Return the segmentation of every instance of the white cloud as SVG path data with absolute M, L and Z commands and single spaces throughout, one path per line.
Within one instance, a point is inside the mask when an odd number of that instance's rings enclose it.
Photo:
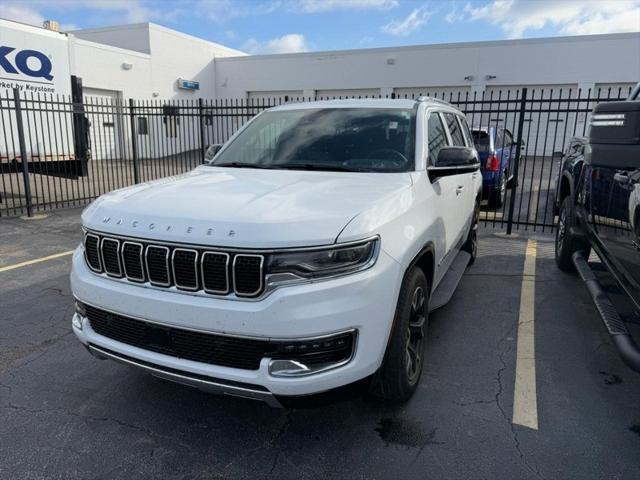
M 426 6 L 425 6 L 414 9 L 405 19 L 393 20 L 381 27 L 382 32 L 392 35 L 401 36 L 407 36 L 418 30 L 426 23 L 433 13 L 432 11 L 428 10 Z
M 265 42 L 260 42 L 252 38 L 246 41 L 240 49 L 253 54 L 268 54 L 305 52 L 309 50 L 304 35 L 293 33 L 291 34 L 287 34 L 280 37 L 274 38 Z
M 35 9 L 22 3 L 16 3 L 2 2 L 0 5 L 0 17 L 3 18 L 20 22 L 33 25 L 42 26 L 43 21 L 46 19 Z
M 303 12 L 308 13 L 326 12 L 336 10 L 345 10 L 349 9 L 356 10 L 367 10 L 371 9 L 380 10 L 387 10 L 395 7 L 399 4 L 398 0 L 302 0 L 299 6 Z
M 593 0 L 539 0 L 535 1 L 515 0 L 494 0 L 478 8 L 467 4 L 464 10 L 467 15 L 467 19 L 472 21 L 483 20 L 498 26 L 511 38 L 521 38 L 526 32 L 540 30 L 549 26 L 557 27 L 560 33 L 571 35 L 640 31 L 640 0 L 597 1 Z

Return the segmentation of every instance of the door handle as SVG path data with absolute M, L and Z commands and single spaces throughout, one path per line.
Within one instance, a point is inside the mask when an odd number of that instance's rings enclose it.
M 456 189 L 456 195 L 460 195 L 463 191 L 464 190 L 464 186 L 458 186 Z

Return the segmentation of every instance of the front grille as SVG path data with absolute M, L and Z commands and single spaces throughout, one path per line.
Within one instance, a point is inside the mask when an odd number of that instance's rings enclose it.
M 98 236 L 91 234 L 87 234 L 84 239 L 85 256 L 87 263 L 92 270 L 97 271 L 102 271 L 102 263 L 100 258 L 100 254 L 99 247 L 100 239 Z
M 102 259 L 103 261 L 105 272 L 111 276 L 120 277 L 122 276 L 120 257 L 120 243 L 118 239 L 103 238 L 101 242 Z
M 350 331 L 316 339 L 268 340 L 235 337 L 210 333 L 199 332 L 161 325 L 113 313 L 88 305 L 84 305 L 91 327 L 96 333 L 116 341 L 147 350 L 175 357 L 215 365 L 256 371 L 264 357 L 298 360 L 309 366 L 315 366 L 340 363 L 351 358 L 355 347 L 355 333 Z
M 145 280 L 143 261 L 142 257 L 143 253 L 143 246 L 138 243 L 125 241 L 122 246 L 122 264 L 126 278 L 137 282 L 141 282 Z
M 148 246 L 146 249 L 147 272 L 150 282 L 155 285 L 162 286 L 170 286 L 169 263 L 169 248 L 162 246 Z
M 263 257 L 259 255 L 236 255 L 234 259 L 234 285 L 236 293 L 245 296 L 251 296 L 256 294 L 262 290 L 262 273 Z
M 265 283 L 263 267 L 264 255 L 207 250 L 201 247 L 184 248 L 177 246 L 158 245 L 142 240 L 124 240 L 87 232 L 84 241 L 86 262 L 94 272 L 105 273 L 113 277 L 124 277 L 128 280 L 139 283 L 147 283 L 159 287 L 175 287 L 181 290 L 192 291 L 203 291 L 212 295 L 228 295 L 233 293 L 241 297 L 257 297 L 263 292 Z
M 177 248 L 173 250 L 172 257 L 172 264 L 175 284 L 178 288 L 186 290 L 198 290 L 198 278 L 197 269 L 198 252 L 194 250 Z

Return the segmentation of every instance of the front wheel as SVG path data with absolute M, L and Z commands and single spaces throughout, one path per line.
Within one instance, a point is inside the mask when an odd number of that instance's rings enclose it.
M 424 363 L 424 351 L 428 319 L 430 289 L 425 275 L 419 267 L 412 267 L 403 282 L 396 311 L 392 333 L 382 365 L 372 379 L 371 392 L 374 396 L 393 402 L 405 402 L 412 396 L 416 389 L 420 379 Z

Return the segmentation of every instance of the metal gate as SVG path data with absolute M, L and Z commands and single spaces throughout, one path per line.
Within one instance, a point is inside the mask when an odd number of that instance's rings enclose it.
M 103 193 L 122 187 L 189 171 L 202 162 L 207 145 L 225 142 L 245 123 L 262 110 L 288 101 L 306 102 L 316 99 L 299 97 L 292 99 L 279 96 L 269 97 L 266 92 L 258 98 L 203 100 L 122 100 L 116 97 L 88 98 L 74 102 L 70 96 L 22 95 L 15 90 L 0 95 L 0 216 L 12 216 L 86 204 Z M 483 201 L 481 217 L 483 225 L 496 228 L 549 231 L 555 226 L 554 203 L 562 156 L 572 137 L 586 135 L 592 110 L 598 102 L 624 100 L 630 92 L 630 84 L 584 91 L 573 87 L 547 88 L 492 88 L 481 94 L 463 89 L 449 89 L 431 94 L 451 103 L 465 113 L 471 127 L 507 130 L 511 135 L 502 135 L 502 144 L 495 147 L 511 149 L 513 156 L 508 168 L 513 177 L 502 206 L 496 209 Z M 75 152 L 84 134 L 90 145 L 87 153 Z M 422 94 L 419 88 L 392 97 L 416 98 Z M 82 131 L 82 125 L 89 126 L 90 133 Z M 118 142 L 112 142 L 115 127 Z M 118 148 L 106 148 L 116 143 Z

